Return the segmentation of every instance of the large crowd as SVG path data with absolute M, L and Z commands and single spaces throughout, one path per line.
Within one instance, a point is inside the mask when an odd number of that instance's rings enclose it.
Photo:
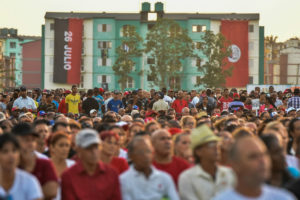
M 0 93 L 0 200 L 61 200 L 210 200 L 285 200 L 300 199 L 300 92 L 299 88 L 277 91 L 271 86 L 267 92 L 262 92 L 259 87 L 249 93 L 245 90 L 221 88 L 188 91 L 167 89 L 145 91 L 141 89 L 130 91 L 106 91 L 100 87 L 80 92 L 75 84 L 71 88 L 51 90 L 29 89 L 23 86 L 10 92 Z

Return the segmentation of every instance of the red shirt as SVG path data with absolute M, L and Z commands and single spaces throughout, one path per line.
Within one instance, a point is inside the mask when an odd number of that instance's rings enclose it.
M 188 106 L 187 100 L 186 102 L 184 99 L 177 99 L 173 102 L 172 106 L 173 110 L 174 108 L 177 114 L 181 114 L 182 113 L 182 109 L 185 107 L 189 107 Z
M 172 160 L 170 163 L 164 164 L 157 163 L 156 161 L 153 161 L 153 165 L 158 169 L 166 172 L 171 175 L 177 187 L 178 179 L 179 175 L 185 170 L 189 168 L 191 165 L 186 161 L 178 157 L 174 156 L 173 156 Z
M 118 173 L 112 168 L 104 163 L 100 162 L 95 172 L 92 176 L 88 175 L 82 164 L 80 160 L 77 163 L 65 171 L 62 175 L 62 181 L 61 185 L 62 191 L 62 199 L 65 200 L 121 200 L 120 186 L 119 182 Z
M 230 97 L 226 98 L 223 96 L 219 99 L 218 104 L 218 105 L 220 108 L 221 113 L 224 109 L 225 112 L 225 110 L 228 111 L 229 107 L 229 103 L 233 101 L 234 100 Z
M 49 160 L 37 158 L 36 161 L 35 167 L 33 171 L 30 173 L 32 174 L 38 179 L 42 187 L 45 183 L 52 181 L 57 182 L 58 182 L 58 179 L 56 174 L 55 169 L 51 161 Z
M 66 114 L 67 113 L 67 109 L 65 101 L 65 97 L 64 100 L 63 98 L 59 104 L 58 111 L 60 113 Z
M 124 172 L 128 169 L 128 165 L 127 161 L 123 158 L 113 157 L 113 158 L 110 163 L 110 166 L 116 169 L 119 175 Z

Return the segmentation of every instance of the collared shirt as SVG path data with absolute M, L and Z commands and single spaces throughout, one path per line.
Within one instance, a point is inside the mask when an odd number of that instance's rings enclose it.
M 180 175 L 179 180 L 179 191 L 181 200 L 207 200 L 213 198 L 216 194 L 225 189 L 234 186 L 235 180 L 234 173 L 230 168 L 219 166 L 217 168 L 216 176 L 214 181 L 212 176 L 202 169 L 202 167 L 198 164 L 193 167 L 187 170 Z
M 298 96 L 295 96 L 291 97 L 288 101 L 288 108 L 290 108 L 291 107 L 296 109 L 300 108 L 300 97 Z
M 36 105 L 33 99 L 27 96 L 25 97 L 27 98 L 23 98 L 22 96 L 18 98 L 14 101 L 13 106 L 13 108 L 17 108 L 21 109 L 25 107 L 26 109 L 30 109 L 33 110 L 37 109 Z
M 67 200 L 121 200 L 121 196 L 120 189 L 119 180 L 117 172 L 112 168 L 105 164 L 100 162 L 99 163 L 95 172 L 93 175 L 89 175 L 85 170 L 80 160 L 78 162 L 62 174 L 62 179 L 61 177 L 62 183 L 61 185 L 62 189 L 62 199 Z
M 171 104 L 175 101 L 175 97 L 171 98 L 170 96 L 166 95 L 165 94 L 163 100 L 169 104 Z
M 168 110 L 168 104 L 162 99 L 160 99 L 153 104 L 153 108 L 151 108 L 155 111 L 165 110 L 164 111 Z
M 162 171 L 158 170 L 151 166 L 152 171 L 149 177 L 147 179 L 143 173 L 139 172 L 131 165 L 130 169 L 121 175 L 120 178 L 122 192 L 122 196 L 123 200 L 159 200 L 165 198 L 172 200 L 179 200 L 179 198 L 173 181 L 171 177 L 166 173 Z

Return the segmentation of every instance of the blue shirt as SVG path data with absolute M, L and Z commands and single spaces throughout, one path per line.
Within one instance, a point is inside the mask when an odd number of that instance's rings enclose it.
M 54 103 L 56 105 L 56 109 L 58 109 L 59 105 L 59 103 L 57 101 L 53 100 L 52 103 Z
M 232 112 L 236 111 L 240 109 L 243 109 L 244 108 L 244 104 L 240 101 L 233 101 L 229 103 L 229 111 Z
M 119 108 L 123 108 L 124 107 L 122 102 L 121 100 L 117 100 L 113 99 L 109 101 L 107 106 L 109 110 L 113 111 L 117 113 L 118 113 Z
M 23 109 L 22 108 L 24 107 L 28 109 L 35 110 L 37 109 L 36 105 L 33 99 L 27 96 L 26 98 L 20 97 L 15 100 L 13 104 L 13 108 Z

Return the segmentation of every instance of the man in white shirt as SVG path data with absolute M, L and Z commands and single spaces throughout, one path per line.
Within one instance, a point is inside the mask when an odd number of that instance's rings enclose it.
M 27 96 L 27 91 L 26 87 L 22 86 L 21 88 L 20 86 L 20 97 L 15 100 L 13 104 L 13 109 L 17 109 L 22 110 L 20 111 L 24 113 L 31 112 L 36 112 L 37 108 L 33 99 Z
M 185 171 L 180 175 L 179 180 L 179 191 L 181 200 L 205 200 L 210 199 L 215 196 L 219 192 L 224 190 L 229 187 L 233 186 L 235 182 L 235 178 L 233 173 L 230 168 L 220 166 L 218 163 L 220 157 L 220 153 L 218 143 L 221 138 L 217 137 L 207 125 L 202 125 L 192 131 L 190 138 L 191 138 L 191 145 L 195 161 L 195 166 Z
M 159 200 L 165 198 L 172 200 L 179 200 L 175 185 L 171 177 L 166 173 L 162 171 L 156 169 L 151 165 L 153 156 L 153 149 L 150 140 L 144 137 L 140 136 L 136 136 L 131 142 L 128 147 L 128 153 L 130 158 L 133 163 L 129 170 L 123 173 L 120 177 L 122 196 L 122 200 Z
M 189 103 L 191 104 L 193 108 L 195 108 L 197 103 L 199 103 L 200 100 L 198 96 L 197 97 L 197 93 L 196 90 L 192 90 L 191 93 L 191 97 L 192 101 Z
M 263 185 L 270 175 L 271 164 L 269 155 L 267 154 L 267 150 L 265 146 L 259 138 L 251 136 L 244 136 L 243 138 L 237 139 L 230 152 L 230 156 L 232 167 L 236 173 L 237 177 L 237 183 L 234 189 L 230 189 L 222 193 L 213 200 L 243 200 L 247 199 L 256 200 L 264 200 L 268 199 L 277 200 L 290 200 L 297 199 L 290 194 L 290 193 L 279 188 L 275 188 L 271 186 Z

